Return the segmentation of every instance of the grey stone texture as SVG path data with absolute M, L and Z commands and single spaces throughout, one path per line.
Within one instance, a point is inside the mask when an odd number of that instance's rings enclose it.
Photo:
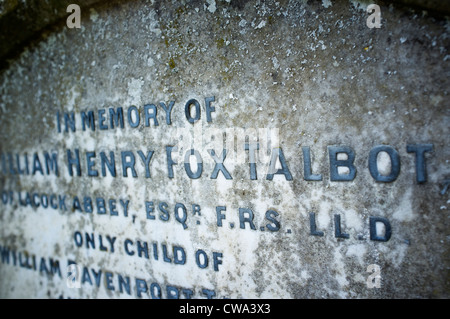
M 449 298 L 449 182 L 449 37 L 448 6 L 443 2 L 424 1 L 381 3 L 381 28 L 367 28 L 367 2 L 349 1 L 116 1 L 110 2 L 82 1 L 81 29 L 68 29 L 65 23 L 67 2 L 49 1 L 46 7 L 27 2 L 26 28 L 15 28 L 23 2 L 3 1 L 1 10 L 0 147 L 3 158 L 0 167 L 0 246 L 37 258 L 37 270 L 19 266 L 0 260 L 0 297 L 59 297 L 100 298 L 139 297 L 135 277 L 160 285 L 164 299 L 176 290 L 183 297 L 183 289 L 193 290 L 192 298 L 205 298 L 204 288 L 215 292 L 215 298 Z M 251 180 L 243 130 L 264 129 L 278 133 L 279 141 L 291 177 L 277 173 L 271 181 L 268 162 L 256 163 L 257 179 Z M 369 153 L 376 145 L 389 145 L 399 153 L 400 171 L 396 180 L 387 183 L 375 181 L 368 168 Z M 208 151 L 211 146 L 205 132 L 219 132 L 219 142 L 226 129 L 239 135 L 224 163 L 233 179 L 225 179 L 222 171 L 213 179 L 214 162 Z M 103 276 L 100 288 L 85 281 L 79 290 L 66 288 L 65 269 L 68 258 L 87 268 L 112 273 L 113 291 Z M 350 181 L 332 181 L 328 146 L 349 146 L 355 154 L 356 177 Z M 130 126 L 125 114 L 125 128 L 99 130 L 99 110 L 105 109 L 105 124 L 109 125 L 109 108 L 129 110 L 132 105 L 137 107 L 142 121 L 136 129 Z M 116 199 L 118 215 L 81 212 L 73 207 L 74 197 Z M 66 195 L 66 209 L 22 206 L 17 195 L 29 193 Z M 203 142 L 193 141 L 204 161 L 202 175 L 197 179 L 189 178 L 182 160 L 189 149 L 180 147 L 195 135 Z M 101 235 L 107 248 L 106 235 L 117 238 L 114 252 L 106 251 L 77 246 L 76 232 Z M 26 155 L 32 170 L 33 154 L 39 154 L 43 171 L 22 175 L 9 173 L 8 154 L 17 155 L 24 166 Z M 392 234 L 388 242 L 370 240 L 370 216 L 388 219 Z M 432 151 L 424 152 L 427 182 L 418 183 L 415 153 L 407 152 L 407 145 L 432 144 Z M 125 239 L 149 243 L 150 259 L 125 253 Z M 102 176 L 100 153 L 115 152 L 117 177 Z M 58 131 L 57 113 L 75 113 L 77 132 Z M 186 254 L 185 264 L 163 262 L 162 244 L 173 254 L 173 246 L 182 247 Z M 201 120 L 191 125 L 186 119 L 185 103 L 192 98 L 200 101 Z M 322 174 L 321 181 L 305 181 L 303 147 L 310 147 L 313 174 Z M 62 277 L 38 270 L 41 257 L 60 260 Z M 80 152 L 82 174 L 71 176 L 67 164 L 67 150 Z M 123 151 L 134 151 L 137 177 L 123 175 Z M 166 146 L 180 145 L 173 178 L 168 177 Z M 59 175 L 46 174 L 44 152 L 57 154 Z M 82 129 L 80 112 L 94 111 L 97 130 Z M 380 267 L 380 287 L 368 287 L 368 266 L 374 264 Z M 145 125 L 145 105 L 155 104 L 159 125 Z M 176 220 L 175 203 L 183 203 L 187 209 L 186 228 Z M 137 151 L 154 151 L 149 167 L 151 175 L 149 179 Z M 118 274 L 131 277 L 132 293 L 119 292 Z M 86 153 L 94 151 L 97 176 L 88 176 Z M 199 248 L 209 256 L 209 265 L 202 269 L 194 257 Z M 380 155 L 376 164 L 381 174 L 389 175 L 389 159 Z M 170 126 L 160 103 L 174 101 Z M 211 122 L 207 122 L 205 98 L 214 96 Z M 158 203 L 167 202 L 170 219 L 163 222 Z M 324 236 L 311 235 L 310 213 L 315 212 L 317 230 Z M 145 201 L 153 201 L 155 219 L 147 218 Z M 340 216 L 341 231 L 350 238 L 338 237 L 334 216 Z M 213 252 L 221 253 L 218 271 L 214 269 Z M 227 206 L 220 227 L 217 206 Z M 119 199 L 130 200 L 126 217 Z M 157 243 L 159 260 L 153 259 L 153 243 Z M 201 214 L 194 214 L 193 204 L 201 206 Z M 233 156 L 241 150 L 244 163 Z M 217 157 L 223 151 L 215 147 Z

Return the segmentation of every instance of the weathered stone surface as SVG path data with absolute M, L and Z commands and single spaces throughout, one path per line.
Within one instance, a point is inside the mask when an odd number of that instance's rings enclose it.
M 0 76 L 0 184 L 1 188 L 0 233 L 0 297 L 155 297 L 160 286 L 162 297 L 223 298 L 448 298 L 449 192 L 449 109 L 446 102 L 449 85 L 448 21 L 440 17 L 395 6 L 381 6 L 381 28 L 368 29 L 366 5 L 353 1 L 220 1 L 208 0 L 177 3 L 124 1 L 82 9 L 82 29 L 69 29 L 61 25 L 24 51 Z M 329 159 L 335 145 L 340 153 L 354 150 L 356 174 L 350 181 L 335 181 L 350 171 L 341 166 L 333 177 L 333 159 Z M 75 261 L 82 269 L 81 289 L 66 287 L 67 260 Z M 374 178 L 369 169 L 369 156 L 378 144 L 393 153 L 391 162 L 384 151 L 372 164 L 382 175 Z M 258 140 L 261 154 L 253 175 L 245 145 L 248 134 L 251 149 Z M 185 106 L 190 99 L 198 100 L 202 116 L 194 123 L 189 123 Z M 202 174 L 196 179 L 196 161 L 182 163 L 192 147 L 199 152 L 203 161 Z M 368 286 L 369 264 L 380 268 L 380 288 Z M 216 164 L 208 150 L 214 149 L 218 159 L 226 147 L 225 170 L 215 171 Z M 308 179 L 304 170 L 307 150 L 309 146 L 312 174 L 322 174 L 318 181 Z M 369 228 L 377 217 L 391 227 L 391 234 Z M 82 115 L 93 111 L 95 130 L 82 125 Z M 124 113 L 123 128 L 110 118 L 110 109 L 117 114 L 122 107 Z M 138 256 L 137 242 L 148 244 L 148 256 Z M 76 132 L 66 126 L 64 115 L 74 115 Z M 102 158 L 111 160 L 111 151 L 115 159 L 115 177 Z M 390 168 L 397 151 L 400 165 L 398 175 Z M 80 173 L 69 162 L 79 151 Z M 175 164 L 169 166 L 167 146 L 179 146 L 171 153 Z M 49 258 L 59 262 L 61 275 L 50 267 Z M 95 237 L 95 249 L 86 244 L 86 233 Z M 254 132 L 274 134 L 268 147 L 266 135 L 256 138 Z M 120 278 L 130 278 L 130 293 L 120 283 Z M 98 207 L 96 198 L 105 200 L 105 215 Z M 425 159 L 425 169 L 417 168 L 417 156 Z M 164 111 L 174 101 L 170 119 Z M 375 181 L 394 174 L 391 182 Z M 102 271 L 97 287 L 95 273 Z M 152 116 L 156 107 L 158 126 Z M 270 161 L 278 159 L 271 172 Z M 221 143 L 225 131 L 228 144 Z M 312 216 L 317 228 L 313 234 Z

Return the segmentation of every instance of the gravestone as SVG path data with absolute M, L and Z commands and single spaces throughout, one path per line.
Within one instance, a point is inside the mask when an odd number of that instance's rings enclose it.
M 0 77 L 0 297 L 5 298 L 449 298 L 449 192 L 449 40 L 448 7 L 428 1 L 398 1 L 393 4 L 352 1 L 258 1 L 208 0 L 172 2 L 158 1 L 80 1 L 80 19 L 67 7 L 71 2 L 48 2 L 46 8 L 13 1 L 4 1 L 0 18 L 2 25 L 2 69 Z M 21 23 L 29 26 L 19 33 L 13 27 Z

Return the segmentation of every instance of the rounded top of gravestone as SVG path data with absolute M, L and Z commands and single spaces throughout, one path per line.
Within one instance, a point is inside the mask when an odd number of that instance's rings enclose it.
M 71 0 L 49 0 L 44 2 L 9 0 L 5 0 L 0 3 L 0 69 L 7 68 L 7 59 L 12 59 L 22 52 L 23 48 L 27 45 L 35 41 L 39 41 L 43 32 L 49 30 L 51 26 L 65 25 L 65 20 L 68 16 L 67 7 L 75 1 Z M 365 5 L 375 3 L 381 6 L 388 5 L 393 3 L 397 6 L 401 7 L 405 10 L 428 10 L 430 14 L 438 16 L 444 16 L 450 14 L 450 3 L 445 1 L 431 0 L 396 0 L 391 2 L 366 0 L 360 1 L 349 1 L 349 5 L 358 6 L 361 4 Z M 97 5 L 102 5 L 113 6 L 126 0 L 107 1 L 97 0 L 77 0 L 75 3 L 84 9 Z M 238 8 L 243 8 L 246 1 L 236 0 L 229 0 L 230 4 Z

